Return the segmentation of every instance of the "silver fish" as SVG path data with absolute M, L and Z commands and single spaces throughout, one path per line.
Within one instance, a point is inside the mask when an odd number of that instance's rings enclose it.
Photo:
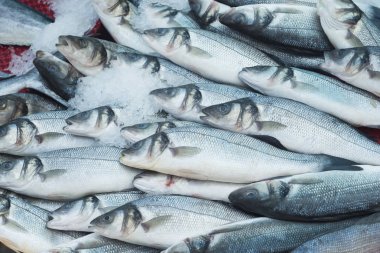
M 352 162 L 337 158 L 323 155 L 310 155 L 294 153 L 278 149 L 257 139 L 240 134 L 211 128 L 191 127 L 184 127 L 171 129 L 154 135 L 136 143 L 129 148 L 123 150 L 120 160 L 125 165 L 172 175 L 194 179 L 236 183 L 247 183 L 275 177 L 321 171 L 327 170 L 332 165 L 339 165 L 352 164 Z
M 362 47 L 360 48 L 356 48 L 336 50 L 329 52 L 325 52 L 325 61 L 321 65 L 322 69 L 334 75 L 340 79 L 352 85 L 370 92 L 380 97 L 380 89 L 379 85 L 380 79 L 380 47 Z
M 31 45 L 33 41 L 37 38 L 46 25 L 50 24 L 51 20 L 34 10 L 18 1 L 14 0 L 0 0 L 0 11 L 2 14 L 0 17 L 0 44 L 11 45 Z
M 154 134 L 173 128 L 191 126 L 204 126 L 204 125 L 190 121 L 160 121 L 162 122 L 157 122 L 143 123 L 137 124 L 130 126 L 126 126 L 121 129 L 120 132 L 123 138 L 130 142 L 136 142 L 146 138 Z
M 39 154 L 38 156 L 21 158 L 0 164 L 0 187 L 9 190 L 32 197 L 56 200 L 70 200 L 97 193 L 121 191 L 133 188 L 132 182 L 135 176 L 141 172 L 138 170 L 121 165 L 118 161 L 120 155 L 121 149 L 110 147 L 100 147 L 77 148 L 61 150 Z
M 369 253 L 374 253 L 380 251 L 380 245 L 378 239 L 380 236 L 379 232 L 380 230 L 380 213 L 375 213 L 375 214 L 362 218 L 354 224 L 349 227 L 322 235 L 303 244 L 291 252 L 294 253 L 312 252 L 331 253 L 354 253 L 358 252 Z
M 317 10 L 320 17 L 322 27 L 328 38 L 335 48 L 340 49 L 357 47 L 368 46 L 380 46 L 380 31 L 364 13 L 350 0 L 319 0 L 317 6 Z
M 195 197 L 205 199 L 229 202 L 228 195 L 235 190 L 246 185 L 243 184 L 236 184 L 219 182 L 195 180 L 163 174 L 157 173 L 148 172 L 144 172 L 144 173 L 137 175 L 134 180 L 133 183 L 136 188 L 142 191 L 152 194 L 158 194 L 177 195 L 181 195 Z
M 178 242 L 161 253 L 196 253 L 200 252 L 204 253 L 223 252 L 245 252 L 249 253 L 260 252 L 287 252 L 295 248 L 306 241 L 329 232 L 348 227 L 354 223 L 358 219 L 352 219 L 344 221 L 329 223 L 312 223 L 290 222 L 265 218 L 257 218 L 249 220 L 233 223 L 221 226 L 212 230 L 205 234 L 202 234 L 192 238 L 187 238 L 181 242 Z
M 201 109 L 208 106 L 225 102 L 240 98 L 252 96 L 260 96 L 260 95 L 251 91 L 239 88 L 220 84 L 199 83 L 195 84 L 190 84 L 182 86 L 157 89 L 150 92 L 150 94 L 159 106 L 167 112 L 179 119 L 202 123 L 199 117 L 203 115 Z
M 46 98 L 37 94 L 29 93 L 16 93 L 12 94 L 0 96 L 0 125 L 5 124 L 9 122 L 14 119 L 36 113 L 49 111 L 56 110 L 62 110 L 66 107 L 51 99 Z
M 201 111 L 207 116 L 202 116 L 202 120 L 210 125 L 237 132 L 252 135 L 259 135 L 270 136 L 276 139 L 285 147 L 290 150 L 297 152 L 311 154 L 324 154 L 350 160 L 358 163 L 376 165 L 380 165 L 380 145 L 369 139 L 358 131 L 346 123 L 332 116 L 301 103 L 287 99 L 275 97 L 259 96 L 261 97 L 246 98 L 233 101 L 218 105 L 211 106 Z
M 242 6 L 246 5 L 257 4 L 268 4 L 289 3 L 289 0 L 217 0 L 232 7 Z M 291 1 L 291 3 L 302 4 L 309 6 L 315 6 L 318 0 L 297 0 L 295 1 Z
M 271 43 L 275 43 L 290 47 L 319 51 L 326 51 L 334 48 L 330 43 L 321 26 L 315 7 L 310 7 L 302 5 L 276 4 L 255 4 L 243 6 L 233 8 L 219 17 L 220 22 L 230 27 L 241 31 L 251 36 Z
M 46 84 L 48 88 L 52 90 L 56 93 L 61 97 L 67 100 L 74 97 L 77 83 L 79 78 L 83 76 L 70 64 L 47 52 L 41 51 L 36 51 L 36 57 L 33 61 L 34 66 L 36 67 L 42 77 L 46 80 Z
M 50 215 L 47 227 L 52 229 L 74 231 L 80 231 L 89 232 L 89 225 L 92 220 L 103 214 L 127 203 L 141 198 L 146 197 L 145 193 L 139 191 L 131 190 L 132 191 L 110 193 L 98 194 L 89 196 L 76 200 L 67 203 L 58 209 L 53 211 Z
M 216 82 L 228 83 L 233 85 L 242 86 L 243 84 L 239 79 L 237 75 L 240 70 L 245 67 L 260 65 L 271 65 L 275 66 L 279 64 L 272 59 L 268 55 L 245 43 L 232 38 L 215 33 L 199 29 L 181 28 L 159 28 L 144 31 L 143 37 L 149 46 L 165 57 L 177 64 Z
M 246 220 L 253 217 L 228 205 L 216 202 L 188 197 L 178 196 L 158 195 L 156 196 L 150 196 L 131 202 L 112 211 L 104 214 L 91 222 L 91 230 L 101 235 L 131 243 L 162 249 L 164 249 L 184 238 L 201 233 L 221 225 L 234 221 Z
M 46 223 L 48 219 L 49 212 L 32 205 L 21 198 L 0 196 L 1 221 L 2 221 L 0 228 L 0 241 L 10 248 L 18 252 L 38 253 L 51 248 L 55 245 L 70 241 L 84 235 L 83 233 L 73 232 L 68 233 L 64 232 L 51 230 L 46 228 Z
M 296 68 L 260 66 L 249 68 L 245 68 L 239 74 L 240 79 L 254 89 L 259 91 L 264 94 L 271 96 L 281 97 L 301 102 L 322 111 L 326 112 L 355 126 L 380 127 L 380 99 L 369 93 L 346 84 L 336 79 L 318 73 Z
M 379 211 L 379 197 L 375 190 L 380 187 L 379 180 L 379 167 L 367 166 L 360 166 L 361 171 L 331 171 L 320 173 L 312 173 L 267 181 L 264 181 L 252 184 L 232 192 L 229 197 L 230 201 L 235 205 L 247 211 L 257 213 L 269 217 L 292 220 L 311 220 L 315 221 L 328 220 L 338 220 L 352 216 L 356 216 Z

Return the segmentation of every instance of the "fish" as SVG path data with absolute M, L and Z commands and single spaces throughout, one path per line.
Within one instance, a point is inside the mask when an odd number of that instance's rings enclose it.
M 33 41 L 37 38 L 44 28 L 53 21 L 40 13 L 25 5 L 15 0 L 0 0 L 0 11 L 2 14 L 0 18 L 0 44 L 7 45 L 22 45 L 27 46 L 31 45 Z
M 121 128 L 120 133 L 124 139 L 130 142 L 136 142 L 146 138 L 157 133 L 173 128 L 191 126 L 200 126 L 204 127 L 204 125 L 190 121 L 182 121 L 177 120 L 173 121 L 165 121 L 155 122 L 141 123 Z
M 269 136 L 277 140 L 286 148 L 291 151 L 309 154 L 323 154 L 350 160 L 359 164 L 380 165 L 380 145 L 370 139 L 348 124 L 328 114 L 301 103 L 291 100 L 277 97 L 259 96 L 261 97 L 245 98 L 205 108 L 201 111 L 206 115 L 201 117 L 204 122 L 213 126 L 244 134 Z
M 36 113 L 51 111 L 56 110 L 63 110 L 67 108 L 52 99 L 36 94 L 30 93 L 16 93 L 12 94 L 0 96 L 0 125 L 6 124 L 12 120 L 20 117 L 30 115 Z
M 334 78 L 314 72 L 297 68 L 264 66 L 257 66 L 250 68 L 245 68 L 239 74 L 240 79 L 254 89 L 266 95 L 286 98 L 300 102 L 332 115 L 352 125 L 379 128 L 380 124 L 380 99 L 374 95 L 340 81 Z
M 343 252 L 347 253 L 364 252 L 377 252 L 380 250 L 380 246 L 378 241 L 380 224 L 379 213 L 375 213 L 361 219 L 354 224 L 348 227 L 322 235 L 303 244 L 292 251 L 292 253 L 311 252 L 321 252 L 339 253 Z
M 376 193 L 376 189 L 380 186 L 378 178 L 380 174 L 377 166 L 360 165 L 355 167 L 362 168 L 362 171 L 330 171 L 318 173 L 312 173 L 265 181 L 254 183 L 230 193 L 229 199 L 234 205 L 247 211 L 279 219 L 307 221 L 331 221 L 343 219 L 354 216 L 363 215 L 373 213 L 379 211 L 379 197 Z
M 232 7 L 236 7 L 240 6 L 256 4 L 279 4 L 288 3 L 291 1 L 287 0 L 217 0 L 224 4 L 228 5 Z M 307 6 L 315 6 L 318 0 L 295 0 L 290 3 L 303 4 Z
M 288 252 L 306 241 L 329 232 L 345 228 L 353 224 L 358 219 L 353 219 L 337 222 L 311 223 L 293 222 L 283 221 L 262 217 L 244 221 L 236 222 L 221 226 L 210 231 L 190 238 L 187 238 L 173 245 L 161 253 L 195 253 L 200 252 L 204 253 L 219 252 Z
M 159 250 L 138 245 L 130 244 L 119 241 L 106 238 L 107 237 L 100 236 L 94 233 L 90 234 L 63 244 L 57 245 L 53 248 L 41 253 L 65 253 L 69 252 L 88 253 L 105 253 L 103 252 L 112 253 L 128 252 L 139 253 L 158 253 Z
M 352 164 L 350 161 L 324 155 L 314 155 L 300 154 L 282 150 L 257 139 L 245 135 L 212 128 L 188 127 L 171 129 L 154 135 L 138 142 L 123 150 L 121 154 L 120 162 L 128 166 L 192 179 L 236 183 L 248 183 L 276 177 L 328 170 L 330 166 Z
M 118 67 L 122 69 L 133 67 L 144 70 L 148 74 L 158 77 L 163 83 L 181 85 L 193 82 L 212 82 L 198 75 L 167 60 L 147 55 L 141 54 L 133 50 L 129 50 L 128 48 L 118 49 L 112 46 L 108 46 L 100 40 L 94 38 L 70 36 L 60 36 L 61 44 L 63 45 L 58 46 L 63 53 L 75 67 L 87 75 L 94 75 L 108 68 L 113 68 Z
M 380 81 L 380 47 L 361 47 L 359 48 L 341 49 L 328 52 L 325 52 L 324 56 L 325 60 L 321 65 L 321 69 L 356 87 L 366 90 L 380 97 L 379 79 Z
M 270 44 L 254 39 L 251 37 L 229 27 L 223 24 L 219 21 L 219 17 L 233 9 L 214 0 L 192 0 L 190 5 L 193 13 L 202 24 L 202 28 L 212 32 L 223 34 L 225 36 L 229 36 L 241 41 L 266 53 L 282 65 L 316 70 L 321 71 L 319 66 L 323 61 L 323 53 L 315 51 L 303 50 L 286 47 L 280 45 Z
M 97 144 L 95 139 L 69 135 L 64 132 L 63 128 L 65 125 L 65 119 L 75 113 L 75 111 L 52 111 L 35 114 L 34 114 L 16 119 L 4 125 L 0 126 L 0 152 L 16 155 L 34 155 L 40 153 L 61 149 L 79 147 L 84 147 Z
M 234 221 L 246 220 L 253 217 L 228 205 L 223 203 L 181 196 L 157 195 L 155 196 L 148 196 L 144 198 L 130 202 L 98 217 L 92 221 L 90 229 L 96 233 L 107 237 L 131 243 L 160 249 L 164 249 L 176 242 L 190 236 L 195 235 L 224 224 Z
M 0 240 L 4 245 L 17 252 L 23 252 L 38 253 L 42 251 L 47 250 L 55 245 L 70 241 L 85 235 L 83 233 L 75 232 L 66 232 L 50 230 L 46 228 L 46 223 L 48 219 L 49 212 L 30 204 L 21 198 L 2 196 L 0 196 L 0 207 L 1 213 L 0 217 L 2 222 L 0 228 Z
M 47 52 L 40 50 L 36 52 L 36 57 L 33 61 L 34 65 L 40 74 L 46 81 L 47 88 L 52 90 L 61 97 L 66 100 L 72 99 L 75 95 L 76 88 L 79 78 L 84 76 L 76 70 L 72 65 Z
M 15 75 L 4 72 L 0 71 L 0 80 L 6 79 L 14 76 Z
M 194 197 L 211 200 L 219 201 L 230 202 L 228 198 L 229 194 L 234 191 L 246 185 L 244 184 L 236 184 L 219 182 L 195 180 L 158 173 L 150 172 L 143 172 L 135 177 L 133 183 L 136 188 L 149 194 L 172 195 L 181 195 Z
M 98 146 L 96 147 L 90 147 L 66 149 L 44 153 L 34 156 L 27 156 L 8 162 L 4 162 L 0 164 L 0 187 L 17 193 L 36 198 L 55 200 L 71 200 L 98 193 L 121 191 L 133 188 L 133 180 L 136 175 L 140 173 L 140 170 L 121 165 L 118 161 L 122 149 L 106 146 Z
M 149 55 L 160 56 L 145 43 L 141 36 L 142 34 L 134 29 L 129 21 L 135 17 L 138 13 L 137 7 L 132 4 L 126 0 L 117 1 L 113 0 L 92 0 L 92 4 L 102 23 L 106 28 L 116 42 L 120 44 L 131 48 L 141 53 Z
M 47 87 L 46 81 L 40 76 L 36 68 L 33 68 L 24 75 L 16 76 L 11 77 L 4 80 L 0 80 L 0 96 L 8 95 L 10 94 L 17 93 L 24 89 L 31 89 L 43 94 L 53 99 L 63 105 L 68 106 L 67 101 L 62 98 L 53 91 Z
M 368 46 L 380 46 L 380 30 L 351 0 L 319 0 L 317 7 L 317 11 L 320 18 L 321 24 L 324 31 L 327 36 L 336 49 L 341 49 Z
M 238 73 L 242 68 L 259 65 L 271 65 L 275 66 L 279 64 L 266 54 L 255 48 L 245 43 L 232 38 L 208 31 L 200 29 L 182 28 L 159 28 L 144 31 L 143 38 L 148 44 L 152 48 L 165 57 L 173 62 L 215 82 L 219 82 L 239 86 L 245 86 L 238 78 Z
M 109 193 L 102 193 L 88 196 L 66 203 L 59 208 L 51 212 L 47 226 L 49 228 L 58 230 L 90 232 L 89 227 L 91 221 L 101 215 L 127 203 L 144 197 L 147 195 L 142 192 L 134 190 L 129 191 Z
M 201 111 L 204 107 L 229 101 L 240 98 L 252 96 L 260 96 L 260 95 L 251 91 L 244 89 L 221 84 L 199 83 L 189 84 L 182 86 L 156 89 L 150 92 L 150 95 L 159 107 L 178 119 L 196 122 L 203 123 L 199 116 L 203 115 Z
M 310 7 L 303 5 L 287 4 L 261 4 L 247 5 L 233 8 L 219 17 L 220 22 L 225 25 L 243 32 L 251 37 L 260 39 L 269 43 L 275 43 L 294 48 L 298 48 L 323 52 L 334 49 L 323 30 L 315 7 Z

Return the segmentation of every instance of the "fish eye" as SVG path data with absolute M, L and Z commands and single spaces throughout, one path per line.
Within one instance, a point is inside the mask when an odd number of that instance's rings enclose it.
M 50 72 L 57 72 L 58 71 L 58 67 L 55 65 L 50 65 L 50 63 L 47 67 L 47 70 Z
M 168 29 L 161 28 L 157 28 L 159 29 L 156 29 L 156 34 L 160 36 L 163 36 L 168 33 Z
M 130 53 L 125 55 L 127 56 L 127 57 L 129 61 L 135 62 L 136 61 L 140 60 L 143 56 L 138 54 Z
M 80 115 L 80 116 L 82 119 L 86 119 L 90 118 L 91 114 L 91 111 L 84 111 L 86 112 L 82 112 Z
M 7 162 L 3 162 L 0 166 L 1 170 L 6 170 L 8 171 L 12 169 L 14 164 L 14 162 L 12 161 L 5 161 Z
M 0 127 L 0 137 L 6 136 L 8 132 L 8 130 L 6 126 L 2 126 L 4 127 Z
M 231 104 L 223 104 L 219 106 L 218 105 L 218 109 L 221 114 L 224 115 L 228 114 L 231 110 L 232 107 Z
M 144 142 L 142 141 L 137 141 L 139 142 L 136 142 L 129 148 L 133 150 L 138 150 L 142 147 Z
M 0 110 L 5 110 L 6 109 L 8 104 L 7 101 L 8 100 L 0 100 Z
M 233 23 L 238 24 L 244 24 L 246 22 L 246 18 L 245 14 L 241 13 L 236 13 L 238 14 L 235 14 L 232 18 Z
M 113 221 L 113 217 L 109 215 L 105 215 L 102 219 L 105 223 L 111 223 Z
M 79 45 L 82 49 L 83 48 L 87 47 L 88 43 L 88 41 L 83 39 L 79 39 Z
M 142 129 L 147 129 L 148 128 L 150 124 L 148 123 L 140 123 L 142 124 L 137 124 L 136 123 L 135 128 Z
M 168 89 L 164 89 L 163 92 L 170 97 L 174 97 L 175 96 L 177 92 L 176 93 L 176 89 L 172 88 L 166 88 Z

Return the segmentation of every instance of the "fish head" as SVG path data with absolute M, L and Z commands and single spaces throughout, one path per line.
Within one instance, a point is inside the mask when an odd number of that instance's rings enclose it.
M 294 71 L 290 68 L 279 66 L 255 66 L 253 67 L 245 68 L 239 73 L 239 77 L 241 81 L 242 81 L 254 89 L 264 93 L 268 91 L 275 90 L 278 88 L 277 84 L 282 84 L 294 77 Z
M 219 17 L 219 21 L 223 24 L 227 26 L 239 29 L 242 29 L 250 31 L 255 31 L 263 29 L 269 25 L 273 21 L 273 16 L 271 12 L 267 8 L 259 6 L 251 5 L 246 5 L 248 6 L 243 6 L 231 8 L 230 10 Z
M 198 236 L 191 238 L 187 238 L 179 243 L 173 245 L 164 251 L 162 252 L 165 253 L 204 253 L 208 252 L 208 250 L 211 240 L 211 235 L 200 235 L 202 236 Z
M 135 68 L 147 70 L 149 72 L 153 74 L 159 72 L 160 68 L 160 64 L 157 58 L 155 57 L 140 54 L 136 53 L 131 53 L 125 52 L 127 53 L 123 53 L 117 54 L 115 59 L 110 58 L 112 59 L 110 60 L 111 66 L 114 62 L 115 61 L 119 61 L 121 64 L 131 66 Z
M 43 168 L 43 164 L 38 158 L 34 157 L 23 157 L 25 158 L 16 159 L 4 162 L 0 164 L 0 186 L 7 188 L 17 188 L 22 187 L 26 185 L 32 181 L 35 177 L 39 176 L 39 174 Z
M 155 122 L 151 123 L 144 123 L 136 124 L 131 126 L 127 126 L 121 129 L 121 135 L 127 140 L 129 140 L 135 142 L 144 139 L 150 136 L 168 129 L 176 127 L 174 123 L 170 122 Z
M 95 196 L 89 196 L 75 201 L 69 202 L 64 205 L 51 213 L 47 225 L 48 228 L 62 230 L 80 230 L 87 229 L 90 222 L 99 215 L 101 214 L 99 211 L 99 199 Z
M 191 9 L 192 12 L 198 17 L 197 21 L 205 26 L 210 24 L 217 20 L 218 17 L 223 10 L 224 12 L 225 7 L 224 5 L 216 1 L 212 0 L 189 0 L 189 5 Z
M 56 46 L 59 52 L 65 56 L 70 62 L 73 66 L 85 75 L 94 74 L 97 69 L 103 69 L 106 65 L 108 58 L 107 51 L 101 42 L 93 38 L 87 37 L 80 37 L 68 35 L 69 36 L 59 36 Z
M 221 104 L 215 105 L 202 109 L 202 113 L 206 115 L 200 117 L 203 121 L 213 126 L 217 126 L 226 129 L 234 131 L 239 131 L 244 130 L 252 126 L 256 120 L 258 116 L 258 108 L 252 100 L 248 98 L 243 98 L 245 99 L 240 99 Z
M 142 36 L 147 43 L 155 50 L 164 56 L 174 54 L 180 51 L 188 52 L 190 43 L 190 34 L 187 28 L 157 28 L 155 29 L 145 30 Z
M 11 205 L 10 200 L 5 196 L 7 195 L 0 195 L 0 215 L 4 215 L 4 214 L 8 213 Z
M 0 152 L 11 151 L 16 149 L 23 148 L 31 142 L 35 136 L 37 132 L 37 128 L 32 122 L 27 119 L 19 118 L 8 123 L 0 127 Z
M 202 94 L 198 87 L 192 83 L 188 85 L 174 87 L 157 89 L 150 92 L 150 95 L 153 96 L 154 100 L 159 104 L 161 108 L 170 113 L 174 115 L 187 112 L 194 111 L 200 111 L 200 105 L 202 101 Z
M 79 113 L 66 119 L 67 126 L 64 127 L 64 130 L 69 133 L 77 135 L 83 135 L 88 136 L 97 137 L 102 134 L 102 131 L 106 129 L 109 125 L 116 122 L 117 118 L 112 108 L 108 106 L 103 106 L 97 108 Z
M 120 162 L 128 166 L 135 167 L 139 168 L 149 166 L 149 164 L 154 164 L 155 160 L 159 158 L 163 153 L 163 152 L 167 150 L 170 141 L 167 135 L 163 132 L 161 132 L 142 140 L 135 143 L 130 147 L 123 150 L 121 155 Z
M 5 96 L 0 96 L 0 125 L 1 125 L 5 124 L 14 119 L 28 114 L 28 107 L 25 100 L 19 97 L 12 95 L 3 95 Z
M 334 50 L 329 52 L 325 52 L 324 55 L 325 61 L 321 64 L 321 68 L 331 73 L 336 74 L 343 76 L 353 76 L 357 74 L 367 67 L 370 63 L 370 57 L 368 51 L 364 48 L 350 48 L 348 49 L 344 49 Z
M 128 15 L 130 11 L 130 4 L 128 0 L 92 0 L 93 4 L 97 6 L 104 14 L 115 17 L 120 17 Z
M 125 205 L 104 214 L 91 221 L 89 229 L 94 232 L 110 238 L 114 238 L 115 239 L 127 236 L 133 233 L 136 229 L 142 222 L 142 217 L 140 212 L 136 206 L 130 203 Z
M 321 1 L 317 1 L 317 6 L 319 13 L 323 12 L 327 12 L 332 18 L 348 25 L 355 25 L 361 19 L 362 15 L 362 11 L 355 5 L 353 1 L 349 0 L 319 0 Z

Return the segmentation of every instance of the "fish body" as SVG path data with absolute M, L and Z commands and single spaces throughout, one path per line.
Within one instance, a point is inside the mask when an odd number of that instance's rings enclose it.
M 160 107 L 175 117 L 184 120 L 202 123 L 200 116 L 203 115 L 201 111 L 204 107 L 245 97 L 254 96 L 259 96 L 261 95 L 245 89 L 220 84 L 198 83 L 196 84 L 190 84 L 176 87 L 164 88 L 153 90 L 150 94 Z
M 232 7 L 242 6 L 246 5 L 257 4 L 276 4 L 281 3 L 279 4 L 289 3 L 289 0 L 220 0 L 220 2 L 228 5 Z M 295 2 L 298 4 L 303 4 L 307 6 L 315 6 L 318 0 L 298 0 L 296 1 L 292 1 L 292 3 Z
M 232 192 L 229 197 L 230 201 L 236 206 L 248 211 L 270 217 L 290 220 L 319 221 L 337 220 L 360 215 L 376 212 L 379 208 L 379 197 L 376 193 L 376 189 L 380 186 L 378 182 L 378 167 L 366 166 L 359 166 L 364 169 L 361 171 L 331 171 L 320 173 L 313 173 L 260 182 L 252 184 Z
M 113 147 L 92 147 L 68 149 L 45 153 L 42 153 L 37 156 L 20 158 L 16 160 L 0 164 L 1 167 L 6 168 L 3 172 L 1 180 L 1 187 L 12 191 L 32 197 L 56 200 L 70 200 L 97 193 L 121 191 L 133 188 L 132 180 L 141 171 L 121 165 L 118 161 L 121 150 Z M 24 173 L 16 174 L 21 169 L 26 171 Z
M 31 45 L 32 43 L 37 37 L 44 27 L 51 23 L 51 20 L 39 13 L 25 5 L 15 0 L 0 0 L 0 11 L 2 14 L 0 18 L 0 44 L 9 45 Z
M 155 50 L 168 59 L 177 64 L 216 82 L 226 83 L 239 86 L 243 86 L 242 82 L 238 79 L 237 74 L 244 67 L 260 65 L 266 64 L 276 66 L 278 64 L 266 54 L 247 44 L 232 38 L 215 33 L 199 29 L 179 28 L 161 28 L 144 31 L 143 39 Z
M 229 202 L 228 195 L 235 190 L 246 185 L 243 184 L 236 184 L 219 182 L 195 180 L 173 176 L 164 174 L 148 172 L 144 172 L 136 177 L 133 182 L 134 186 L 140 190 L 152 194 L 158 194 L 177 195 L 181 195 L 195 197 L 205 199 L 220 201 Z
M 259 91 L 267 95 L 285 98 L 297 101 L 308 105 L 322 111 L 326 112 L 355 126 L 380 127 L 380 99 L 372 94 L 351 86 L 336 79 L 318 73 L 296 68 L 256 66 L 258 67 L 247 68 L 240 72 L 239 77 L 246 83 L 254 89 Z
M 136 143 L 129 148 L 123 150 L 120 160 L 123 164 L 134 167 L 192 179 L 237 183 L 247 183 L 275 177 L 305 173 L 316 171 L 322 171 L 334 164 L 353 164 L 348 161 L 323 155 L 310 155 L 294 153 L 276 148 L 255 138 L 227 131 L 212 128 L 190 127 L 175 128 L 154 135 Z
M 252 217 L 247 214 L 222 203 L 188 197 L 179 196 L 158 195 L 154 196 L 150 196 L 131 202 L 99 217 L 91 222 L 91 229 L 97 233 L 107 237 L 145 246 L 164 249 L 188 236 L 195 235 L 224 224 L 234 221 L 246 220 Z
M 120 206 L 132 201 L 145 197 L 147 195 L 142 192 L 134 190 L 129 191 L 109 193 L 103 193 L 84 197 L 80 199 L 65 203 L 63 206 L 53 211 L 50 215 L 50 219 L 46 226 L 49 228 L 59 230 L 90 232 L 89 227 L 91 221 L 101 215 Z
M 361 164 L 380 165 L 380 145 L 369 139 L 358 131 L 346 123 L 332 116 L 301 103 L 287 99 L 275 97 L 259 96 L 261 97 L 246 98 L 228 102 L 223 104 L 211 106 L 202 110 L 202 112 L 207 115 L 202 117 L 203 122 L 222 128 L 241 133 L 252 135 L 257 135 L 270 136 L 276 139 L 285 147 L 290 150 L 297 152 L 311 154 L 323 154 L 350 160 Z
M 261 217 L 245 221 L 237 222 L 221 226 L 206 233 L 192 238 L 188 238 L 172 246 L 162 253 L 192 253 L 201 252 L 205 253 L 234 252 L 244 252 L 248 253 L 265 252 L 287 252 L 295 248 L 304 242 L 331 231 L 347 227 L 354 223 L 358 219 L 353 219 L 339 222 L 329 223 L 312 223 L 290 222 Z

